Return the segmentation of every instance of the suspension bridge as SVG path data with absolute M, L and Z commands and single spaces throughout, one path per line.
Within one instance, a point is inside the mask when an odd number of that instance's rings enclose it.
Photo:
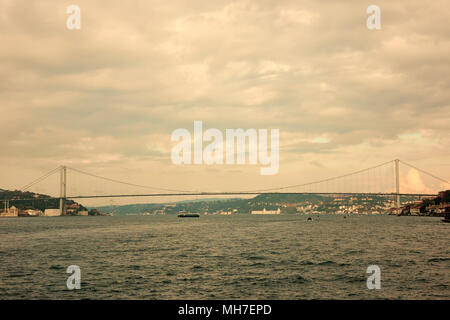
M 436 175 L 400 160 L 396 159 L 367 168 L 351 172 L 346 174 L 309 182 L 298 184 L 251 190 L 211 191 L 184 190 L 137 184 L 130 182 L 109 178 L 67 166 L 60 166 L 50 171 L 22 187 L 20 191 L 35 191 L 37 186 L 48 180 L 56 177 L 59 181 L 54 181 L 59 187 L 59 194 L 50 195 L 48 199 L 59 199 L 59 209 L 64 213 L 66 199 L 130 198 L 139 197 L 172 197 L 195 196 L 234 196 L 238 195 L 247 196 L 267 194 L 292 195 L 296 194 L 325 195 L 355 195 L 392 196 L 395 200 L 396 207 L 400 209 L 402 196 L 432 197 L 440 190 L 449 189 L 450 185 L 448 181 Z M 410 173 L 411 169 L 418 176 L 421 183 L 425 180 L 435 187 L 426 187 L 416 191 L 408 185 L 408 181 L 401 186 L 400 169 L 401 165 L 406 167 Z M 100 181 L 116 187 L 117 192 L 111 192 L 111 187 L 105 192 L 101 192 L 95 185 L 94 181 Z M 90 182 L 76 183 L 78 177 L 90 178 Z M 32 199 L 14 199 L 14 201 L 25 201 L 36 200 Z M 131 192 L 122 192 L 128 188 Z M 74 186 L 69 185 L 70 181 Z

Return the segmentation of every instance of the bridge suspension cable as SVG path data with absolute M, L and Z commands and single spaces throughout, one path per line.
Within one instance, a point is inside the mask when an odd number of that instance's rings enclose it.
M 155 187 L 151 186 L 142 185 L 131 183 L 119 180 L 108 178 L 94 174 L 83 171 L 75 168 L 69 167 L 66 168 L 85 175 L 111 182 L 117 183 L 130 186 L 148 189 L 163 191 L 176 192 L 193 192 L 193 191 L 162 188 Z
M 444 179 L 437 176 L 426 171 L 416 167 L 401 160 L 398 160 L 405 165 L 410 167 L 418 171 L 423 173 L 436 179 L 447 184 L 450 184 L 450 182 Z
M 392 160 L 378 165 L 356 171 L 342 175 L 329 178 L 310 182 L 301 184 L 285 186 L 266 189 L 251 190 L 245 191 L 248 192 L 263 192 L 288 189 L 299 187 L 304 187 L 313 185 L 332 181 L 344 178 L 365 172 L 384 166 L 388 164 L 392 164 L 394 160 Z
M 40 182 L 41 182 L 49 177 L 54 174 L 58 172 L 61 168 L 61 166 L 58 167 L 53 169 L 42 176 L 34 180 L 28 184 L 24 186 L 19 190 L 24 191 L 25 191 Z
M 219 194 L 243 194 L 276 193 L 288 189 L 292 191 L 282 193 L 328 193 L 339 194 L 350 193 L 354 194 L 358 193 L 371 194 L 399 194 L 399 191 L 394 192 L 394 186 L 391 182 L 398 185 L 400 181 L 394 182 L 392 175 L 388 174 L 389 165 L 394 164 L 393 169 L 398 168 L 398 162 L 418 171 L 443 183 L 450 184 L 448 181 L 433 174 L 400 160 L 392 160 L 371 167 L 351 172 L 346 174 L 300 184 L 290 185 L 261 189 L 235 191 L 231 192 L 215 192 L 214 195 Z M 210 194 L 208 192 L 200 192 L 197 190 L 185 190 L 166 188 L 137 184 L 93 174 L 76 168 L 59 166 L 21 188 L 22 191 L 27 190 L 65 168 L 77 173 L 106 181 L 129 186 L 171 193 L 178 195 Z M 292 192 L 294 188 L 303 188 L 296 192 Z M 382 169 L 374 170 L 385 166 L 385 170 Z M 102 195 L 96 195 L 97 198 Z M 80 194 L 75 196 L 83 196 Z M 357 175 L 359 176 L 352 178 Z

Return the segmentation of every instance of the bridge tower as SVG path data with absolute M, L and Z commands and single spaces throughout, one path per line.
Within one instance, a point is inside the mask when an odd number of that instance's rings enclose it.
M 65 166 L 61 166 L 60 171 L 60 209 L 61 215 L 65 215 L 66 212 L 65 207 L 66 198 L 67 176 L 67 171 Z
M 396 200 L 397 214 L 401 213 L 400 212 L 400 189 L 399 170 L 399 159 L 396 159 L 394 160 L 395 164 L 395 178 L 396 196 Z

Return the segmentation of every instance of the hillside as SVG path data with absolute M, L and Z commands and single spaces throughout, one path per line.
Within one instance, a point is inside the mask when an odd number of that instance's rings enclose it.
M 28 191 L 10 190 L 0 189 L 0 210 L 4 207 L 6 199 L 9 203 L 9 207 L 14 206 L 20 210 L 34 209 L 35 210 L 45 211 L 45 209 L 52 209 L 59 208 L 59 199 L 55 199 L 48 195 L 36 193 Z M 79 203 L 72 200 L 66 200 L 66 205 L 74 205 Z M 86 210 L 86 208 L 80 204 L 80 210 Z
M 235 198 L 225 199 L 214 199 L 182 201 L 173 203 L 147 204 L 134 204 L 118 206 L 108 206 L 98 207 L 95 209 L 107 212 L 111 212 L 116 215 L 137 214 L 147 213 L 150 214 L 176 214 L 181 211 L 201 213 L 215 213 L 238 212 L 242 214 L 248 214 L 255 210 L 276 210 L 280 208 L 282 213 L 383 213 L 388 212 L 390 208 L 394 206 L 394 198 L 387 196 L 368 196 L 360 195 L 356 196 L 346 195 L 319 195 L 297 194 L 262 194 L 250 199 Z M 413 201 L 414 197 L 404 197 L 403 201 Z

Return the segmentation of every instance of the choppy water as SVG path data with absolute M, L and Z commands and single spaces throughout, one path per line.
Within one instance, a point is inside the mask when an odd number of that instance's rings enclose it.
M 198 219 L 182 219 L 170 216 L 16 218 L 0 218 L 0 299 L 290 299 L 450 299 L 450 263 L 449 240 L 450 224 L 442 223 L 439 218 L 419 217 L 370 216 L 351 217 L 344 220 L 342 216 L 323 216 L 310 223 L 302 216 L 203 216 Z M 381 268 L 381 290 L 368 290 L 366 284 L 366 268 L 374 263 Z M 67 275 L 66 268 L 70 265 L 78 265 L 81 269 L 81 289 L 69 291 L 66 286 Z

